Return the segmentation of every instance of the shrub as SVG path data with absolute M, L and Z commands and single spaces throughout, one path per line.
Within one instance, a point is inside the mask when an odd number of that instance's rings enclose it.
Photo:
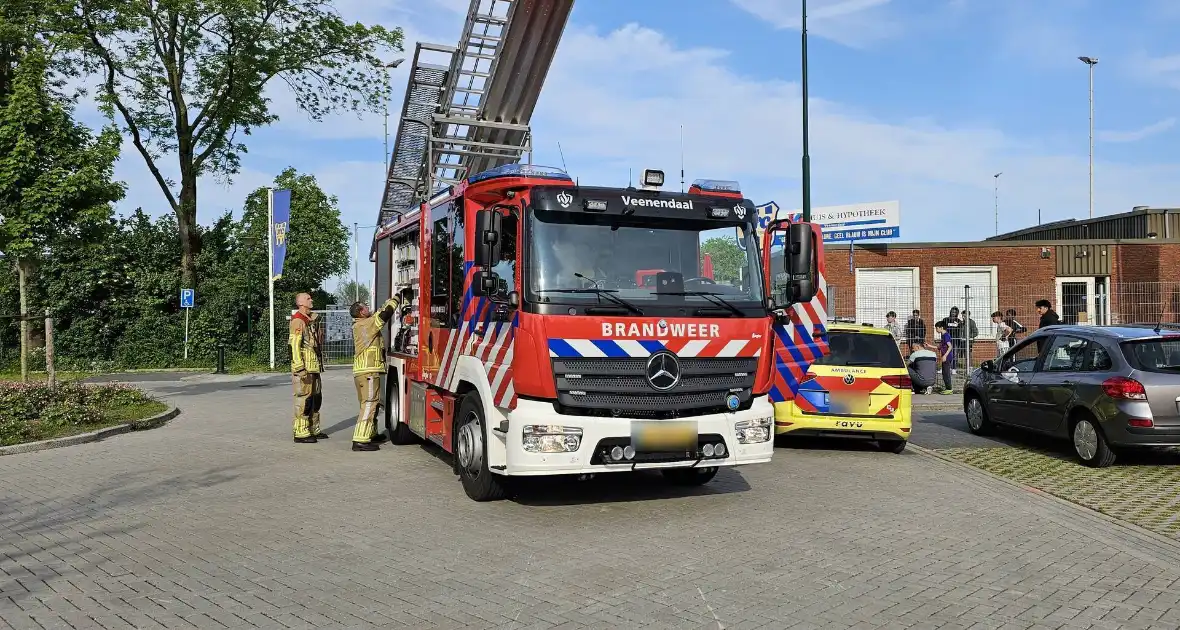
M 52 387 L 45 383 L 0 382 L 0 446 L 52 438 L 65 433 L 75 433 L 100 428 L 117 422 L 116 412 L 134 406 L 151 404 L 153 399 L 138 389 L 123 385 L 89 385 L 78 383 L 65 383 Z

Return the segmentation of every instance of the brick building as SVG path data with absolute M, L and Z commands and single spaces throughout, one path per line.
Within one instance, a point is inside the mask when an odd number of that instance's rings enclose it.
M 903 323 L 915 307 L 920 310 L 931 337 L 934 322 L 945 317 L 952 306 L 970 310 L 979 331 L 980 358 L 985 358 L 988 349 L 986 341 L 995 338 L 990 313 L 1015 308 L 1018 320 L 1030 329 L 1036 328 L 1035 300 L 1048 299 L 1066 323 L 1102 324 L 1159 321 L 1177 322 L 1180 315 L 1180 210 L 1137 208 L 1131 212 L 1088 220 L 1070 220 L 1034 227 L 975 242 L 833 244 L 825 246 L 826 277 L 829 287 L 829 308 L 835 315 L 883 325 L 886 311 L 895 311 Z

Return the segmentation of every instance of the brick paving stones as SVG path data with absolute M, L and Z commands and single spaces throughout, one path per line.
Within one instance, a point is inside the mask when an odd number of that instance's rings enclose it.
M 725 628 L 1176 628 L 1180 622 L 1180 546 L 1015 487 L 965 467 L 913 452 L 896 455 L 853 449 L 782 449 L 771 464 L 724 472 L 708 487 L 687 491 L 666 486 L 655 476 L 528 484 L 516 500 L 481 505 L 467 500 L 449 467 L 428 447 L 384 447 L 374 454 L 348 451 L 355 397 L 346 370 L 327 374 L 324 424 L 334 438 L 311 447 L 290 442 L 290 395 L 283 377 L 190 379 L 187 383 L 146 382 L 183 408 L 183 414 L 163 428 L 76 447 L 0 457 L 0 628 Z

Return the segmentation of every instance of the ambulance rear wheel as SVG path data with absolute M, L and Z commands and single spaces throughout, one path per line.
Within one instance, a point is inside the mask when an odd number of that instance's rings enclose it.
M 716 475 L 718 471 L 717 467 L 685 468 L 663 469 L 662 473 L 666 481 L 674 485 L 683 486 L 698 486 L 703 485 L 711 481 Z
M 386 400 L 384 416 L 386 430 L 392 445 L 410 445 L 418 442 L 417 436 L 412 432 L 406 423 L 400 422 L 401 408 L 400 394 L 396 372 L 392 372 L 387 375 L 386 392 Z
M 490 471 L 487 464 L 487 429 L 481 401 L 475 393 L 463 396 L 455 421 L 456 438 L 454 453 L 460 478 L 465 492 L 472 499 L 479 502 L 499 500 L 506 495 L 502 479 Z

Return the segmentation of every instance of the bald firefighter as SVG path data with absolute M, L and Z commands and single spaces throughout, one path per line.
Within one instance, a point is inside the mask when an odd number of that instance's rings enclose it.
M 307 293 L 299 293 L 296 298 L 296 311 L 291 318 L 289 332 L 294 393 L 294 442 L 299 443 L 315 443 L 320 439 L 329 438 L 320 428 L 320 408 L 322 403 L 321 360 L 321 341 L 318 329 L 318 316 L 312 312 L 313 304 L 312 297 Z
M 376 432 L 376 415 L 380 400 L 382 375 L 385 371 L 385 353 L 381 333 L 387 322 L 394 321 L 395 325 L 391 333 L 392 338 L 401 319 L 395 317 L 409 301 L 404 289 L 399 295 L 386 301 L 376 313 L 372 313 L 364 303 L 356 302 L 350 306 L 350 314 L 353 318 L 354 359 L 353 372 L 359 406 L 358 418 L 353 436 L 352 451 L 376 451 L 387 436 Z

